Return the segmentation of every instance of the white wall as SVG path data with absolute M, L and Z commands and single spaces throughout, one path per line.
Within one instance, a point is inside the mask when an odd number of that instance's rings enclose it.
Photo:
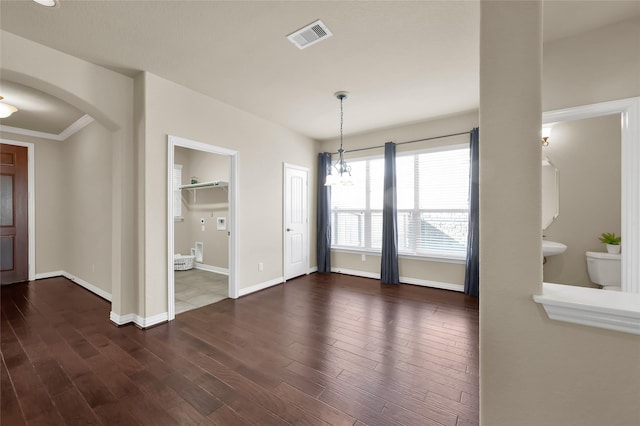
M 473 128 L 478 126 L 478 111 L 471 111 L 457 115 L 396 127 L 390 128 L 354 135 L 348 135 L 344 137 L 344 148 L 347 152 L 352 149 L 383 146 L 385 142 L 392 141 L 397 143 L 449 134 L 469 131 Z M 400 276 L 424 282 L 430 281 L 447 284 L 464 285 L 465 267 L 463 263 L 452 263 L 404 258 L 400 258 L 399 263 Z M 362 261 L 360 254 L 334 251 L 331 257 L 331 267 L 340 270 L 362 271 L 365 275 L 380 274 L 380 255 L 366 254 L 366 260 Z M 397 146 L 397 152 L 409 151 L 452 144 L 469 144 L 469 134 L 449 138 Z M 320 150 L 326 152 L 336 152 L 339 146 L 339 138 L 321 142 Z M 384 149 L 378 149 L 353 153 L 345 155 L 347 159 L 360 156 L 383 155 Z
M 145 134 L 144 149 L 144 195 L 144 207 L 145 317 L 167 312 L 167 258 L 166 187 L 167 135 L 173 135 L 238 151 L 239 155 L 238 210 L 238 288 L 243 289 L 269 281 L 283 279 L 282 204 L 283 162 L 299 165 L 315 170 L 317 147 L 315 142 L 279 126 L 149 73 L 144 73 Z M 310 233 L 311 266 L 315 266 L 315 233 Z M 315 187 L 314 171 L 308 187 Z M 258 271 L 258 262 L 264 263 L 264 271 Z M 315 213 L 315 200 L 311 199 L 311 210 Z M 165 102 L 168 97 L 173 102 Z

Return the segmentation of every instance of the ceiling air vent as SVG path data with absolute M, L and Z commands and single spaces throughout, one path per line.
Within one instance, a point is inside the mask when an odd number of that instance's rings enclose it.
M 302 28 L 287 36 L 288 39 L 300 49 L 303 49 L 324 39 L 332 35 L 331 31 L 327 27 L 321 20 L 318 20 Z

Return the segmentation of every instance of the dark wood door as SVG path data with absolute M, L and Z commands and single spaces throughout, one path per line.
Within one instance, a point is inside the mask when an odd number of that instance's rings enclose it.
M 0 283 L 5 284 L 24 281 L 28 281 L 28 154 L 27 147 L 0 144 Z

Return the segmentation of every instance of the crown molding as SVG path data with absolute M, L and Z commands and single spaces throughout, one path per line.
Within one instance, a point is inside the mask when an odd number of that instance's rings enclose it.
M 87 114 L 85 114 L 69 126 L 59 134 L 50 133 L 37 131 L 26 129 L 3 125 L 0 125 L 0 131 L 5 132 L 27 136 L 58 141 L 64 141 L 68 138 L 82 129 L 94 121 L 95 121 L 92 117 Z

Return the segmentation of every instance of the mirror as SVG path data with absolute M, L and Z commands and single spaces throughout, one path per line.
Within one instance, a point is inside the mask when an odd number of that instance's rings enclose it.
M 542 230 L 546 230 L 559 215 L 559 201 L 560 197 L 559 192 L 559 170 L 545 157 L 542 161 L 542 172 L 541 176 L 542 190 Z

